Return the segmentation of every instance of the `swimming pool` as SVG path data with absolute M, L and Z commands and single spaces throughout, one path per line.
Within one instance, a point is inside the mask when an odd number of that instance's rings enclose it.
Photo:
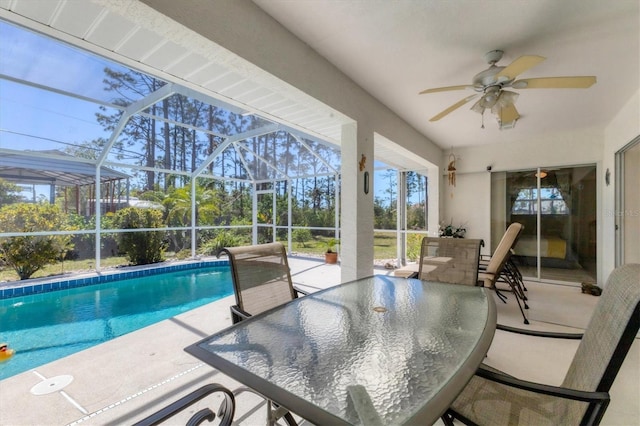
M 0 300 L 0 342 L 7 342 L 16 352 L 12 358 L 0 364 L 0 380 L 31 369 L 187 311 L 233 294 L 233 288 L 229 266 L 225 262 L 209 266 L 186 269 L 149 275 L 147 270 L 141 276 L 96 284 L 9 298 Z

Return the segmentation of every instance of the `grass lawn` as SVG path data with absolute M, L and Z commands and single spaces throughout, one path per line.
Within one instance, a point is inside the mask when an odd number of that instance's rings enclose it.
M 84 272 L 89 272 L 94 271 L 95 263 L 94 259 L 86 259 L 84 260 L 70 260 L 60 263 L 45 266 L 34 274 L 32 278 L 52 277 L 73 271 Z M 397 256 L 396 252 L 397 248 L 397 240 L 395 232 L 376 232 L 374 235 L 374 258 L 379 260 L 384 259 L 395 259 Z M 319 236 L 315 236 L 310 240 L 303 243 L 294 241 L 292 244 L 292 252 L 296 254 L 305 254 L 315 256 L 321 256 L 325 253 L 327 237 Z M 101 268 L 105 268 L 129 265 L 125 257 L 110 257 L 101 259 Z M 6 266 L 0 269 L 0 282 L 15 281 L 19 280 L 18 275 L 10 268 Z M 417 250 L 419 254 L 419 242 L 423 236 L 419 236 L 419 240 L 414 241 L 410 238 L 408 252 L 417 243 Z M 167 259 L 173 258 L 173 253 L 167 253 Z
M 374 259 L 393 259 L 397 257 L 396 251 L 397 249 L 397 240 L 395 232 L 376 232 L 374 235 Z M 326 251 L 326 246 L 325 242 L 328 238 L 317 236 L 310 240 L 303 243 L 297 242 L 292 242 L 292 251 L 298 254 L 321 255 Z
M 94 259 L 86 259 L 84 260 L 69 260 L 45 266 L 41 269 L 33 274 L 31 278 L 51 277 L 72 271 L 83 272 L 89 272 L 94 271 L 95 263 Z M 9 281 L 18 281 L 20 276 L 11 268 L 6 266 L 1 268 L 0 269 L 0 282 Z M 125 257 L 111 257 L 109 258 L 101 259 L 101 268 L 120 266 L 128 263 Z

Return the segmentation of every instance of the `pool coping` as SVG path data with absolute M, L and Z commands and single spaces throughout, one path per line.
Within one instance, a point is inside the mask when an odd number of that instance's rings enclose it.
M 225 258 L 221 260 L 196 260 L 170 264 L 166 262 L 146 265 L 130 266 L 90 273 L 76 274 L 72 276 L 59 276 L 33 279 L 28 282 L 21 281 L 0 283 L 0 300 L 74 288 L 106 283 L 125 279 L 136 278 L 171 272 L 215 266 L 226 266 L 230 263 Z

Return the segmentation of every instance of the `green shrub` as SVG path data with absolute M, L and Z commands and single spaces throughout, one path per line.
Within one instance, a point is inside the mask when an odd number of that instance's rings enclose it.
M 292 237 L 293 241 L 300 243 L 303 247 L 307 248 L 306 247 L 305 243 L 310 240 L 312 239 L 312 235 L 309 229 L 304 228 L 300 228 L 298 229 L 294 229 L 292 232 Z
M 422 234 L 406 234 L 406 254 L 407 260 L 412 261 L 417 261 L 420 255 L 422 242 L 424 235 Z
M 165 239 L 166 231 L 140 231 L 138 232 L 126 232 L 118 234 L 119 249 L 133 265 L 156 263 L 164 260 L 164 256 L 167 246 Z M 162 212 L 154 209 L 146 209 L 131 207 L 117 211 L 115 218 L 115 225 L 120 229 L 160 228 L 164 227 Z
M 25 235 L 0 239 L 0 262 L 13 268 L 21 280 L 27 279 L 46 265 L 55 263 L 64 256 L 66 252 L 73 249 L 70 235 L 43 235 L 31 236 Z M 29 232 L 58 231 L 74 229 L 66 224 L 67 218 L 57 206 L 49 204 L 40 204 L 18 203 L 5 206 L 0 211 L 0 232 Z
M 183 249 L 175 253 L 175 258 L 179 260 L 182 260 L 187 259 L 191 257 L 191 250 L 189 249 Z
M 201 253 L 207 255 L 213 255 L 217 256 L 223 248 L 228 247 L 232 247 L 241 245 L 240 238 L 225 230 L 219 233 L 213 238 L 207 241 L 202 245 L 201 249 Z

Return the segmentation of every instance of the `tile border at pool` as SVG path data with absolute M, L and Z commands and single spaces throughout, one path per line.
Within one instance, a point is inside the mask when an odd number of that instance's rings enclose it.
M 13 282 L 11 287 L 0 288 L 0 300 L 49 292 L 105 283 L 115 281 L 172 272 L 215 266 L 225 266 L 229 265 L 228 260 L 209 260 L 160 266 L 146 265 L 125 271 L 107 271 L 103 273 L 98 273 L 87 276 L 72 278 L 54 278 L 45 281 L 37 280 L 40 282 L 31 284 L 15 286 Z

